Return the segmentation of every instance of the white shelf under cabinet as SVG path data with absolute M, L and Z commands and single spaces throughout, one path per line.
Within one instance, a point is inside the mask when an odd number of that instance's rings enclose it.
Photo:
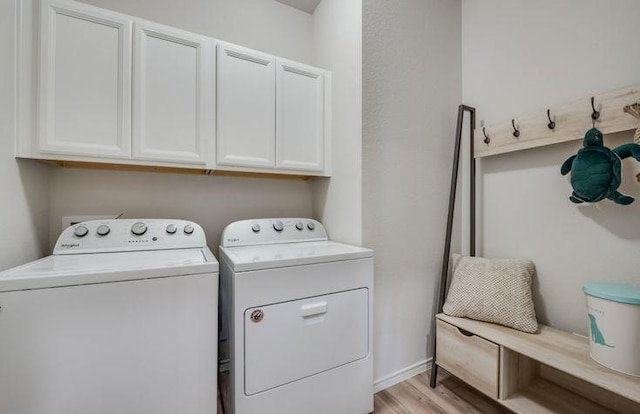
M 495 324 L 438 314 L 438 338 L 442 329 L 441 324 L 461 331 L 458 341 L 464 342 L 469 338 L 477 338 L 500 346 L 498 382 L 498 398 L 493 398 L 513 411 L 520 413 L 640 413 L 640 378 L 619 373 L 594 362 L 589 355 L 588 339 L 542 325 L 537 334 L 529 334 Z M 447 348 L 439 352 L 439 341 L 436 350 L 436 364 L 446 369 L 460 369 L 447 360 Z M 470 370 L 473 378 L 473 364 L 465 367 Z

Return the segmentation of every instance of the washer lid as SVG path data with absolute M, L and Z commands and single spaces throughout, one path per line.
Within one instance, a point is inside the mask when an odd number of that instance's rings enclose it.
M 218 263 L 208 248 L 167 250 L 65 255 L 53 255 L 0 273 L 0 292 L 7 291 L 99 283 L 120 281 L 218 272 Z
M 621 303 L 625 303 L 637 305 L 640 305 L 640 285 L 638 285 L 627 283 L 606 283 L 588 283 L 583 285 L 583 291 L 588 295 L 596 297 Z
M 229 247 L 220 247 L 221 258 L 236 272 L 240 272 L 311 264 L 331 262 L 373 257 L 373 250 L 331 241 L 318 241 L 314 242 L 286 243 L 257 246 Z

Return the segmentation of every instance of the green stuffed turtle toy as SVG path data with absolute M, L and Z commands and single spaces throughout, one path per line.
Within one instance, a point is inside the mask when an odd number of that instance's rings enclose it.
M 583 141 L 583 147 L 574 155 L 565 161 L 561 167 L 561 172 L 563 176 L 571 171 L 570 181 L 574 191 L 569 198 L 572 202 L 577 204 L 586 202 L 595 203 L 606 198 L 623 205 L 628 205 L 635 201 L 633 197 L 621 193 L 617 191 L 621 183 L 622 177 L 622 159 L 632 156 L 640 162 L 640 145 L 633 143 L 624 144 L 612 150 L 604 146 L 602 132 L 595 128 L 591 128 L 586 134 Z

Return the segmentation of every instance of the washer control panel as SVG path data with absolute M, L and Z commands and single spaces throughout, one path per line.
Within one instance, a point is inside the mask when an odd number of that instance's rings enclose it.
M 113 219 L 111 220 L 99 220 L 83 222 L 69 227 L 60 235 L 54 249 L 53 255 L 127 251 L 196 248 L 206 247 L 206 238 L 202 227 L 195 223 L 183 220 L 153 219 Z
M 226 247 L 260 245 L 267 244 L 303 242 L 328 240 L 326 231 L 322 224 L 315 220 L 304 218 L 274 218 L 270 219 L 258 219 L 237 221 L 227 226 L 224 230 L 221 239 L 221 246 Z

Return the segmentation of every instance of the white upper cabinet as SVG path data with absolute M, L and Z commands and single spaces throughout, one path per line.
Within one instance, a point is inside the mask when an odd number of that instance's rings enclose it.
M 214 43 L 212 39 L 156 24 L 136 20 L 134 26 L 133 123 L 133 158 L 143 160 L 204 164 L 208 161 L 213 162 L 213 150 L 215 119 L 214 99 L 215 95 L 214 82 Z
M 67 154 L 115 158 L 130 158 L 131 86 L 131 19 L 119 14 L 73 2 L 42 0 L 41 7 L 40 66 L 39 72 L 40 80 L 39 103 L 40 117 L 38 149 L 40 153 Z
M 326 71 L 199 35 L 70 0 L 33 0 L 40 7 L 39 22 L 34 21 L 36 13 L 24 12 L 19 23 L 22 35 L 30 28 L 39 35 L 39 52 L 20 50 L 20 66 L 30 72 L 22 78 L 38 77 L 38 83 L 21 80 L 20 99 L 28 110 L 21 117 L 33 119 L 35 134 L 21 133 L 16 154 L 35 158 L 75 162 L 97 162 L 265 173 L 330 175 L 330 73 Z M 31 83 L 37 84 L 37 93 L 31 94 Z
M 301 64 L 277 58 L 227 43 L 219 43 L 217 55 L 217 168 L 240 169 L 244 167 L 271 170 L 278 172 L 305 172 L 324 173 L 325 131 L 325 71 Z
M 229 166 L 275 168 L 275 101 L 275 58 L 252 50 L 224 43 L 219 43 L 217 59 L 217 165 Z
M 281 169 L 308 171 L 322 171 L 324 166 L 324 71 L 316 68 L 284 60 L 278 59 L 277 64 L 276 144 L 276 168 Z

